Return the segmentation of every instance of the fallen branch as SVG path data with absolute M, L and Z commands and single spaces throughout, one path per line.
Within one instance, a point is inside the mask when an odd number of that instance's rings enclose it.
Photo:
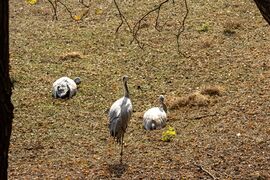
M 216 180 L 216 177 L 202 166 L 203 165 L 198 164 L 195 162 L 194 161 L 194 165 L 198 167 L 199 169 L 203 171 L 207 174 L 213 179 Z
M 197 119 L 195 120 L 201 119 L 207 117 L 216 116 L 217 112 L 215 112 L 211 114 L 207 114 L 194 117 L 190 117 L 190 119 Z

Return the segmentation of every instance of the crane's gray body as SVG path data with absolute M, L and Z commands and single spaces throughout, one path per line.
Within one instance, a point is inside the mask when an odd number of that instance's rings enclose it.
M 166 125 L 167 117 L 166 112 L 162 109 L 164 108 L 158 107 L 154 107 L 145 112 L 144 116 L 143 117 L 143 124 L 145 129 L 148 130 L 160 129 L 164 127 Z
M 113 136 L 117 141 L 119 144 L 122 140 L 122 136 L 123 137 L 126 130 L 132 114 L 132 106 L 131 101 L 130 99 L 126 97 L 123 97 L 114 102 L 110 109 L 109 114 L 109 128 L 111 136 Z
M 121 158 L 120 162 L 122 162 L 123 146 L 123 141 L 126 130 L 132 114 L 132 105 L 131 101 L 129 97 L 129 93 L 127 85 L 128 78 L 129 77 L 125 76 L 123 78 L 124 96 L 121 98 L 114 102 L 109 111 L 108 117 L 109 119 L 109 128 L 111 136 L 113 136 L 115 140 L 116 138 L 117 143 L 121 144 L 121 151 L 120 156 L 121 154 Z
M 164 103 L 164 97 L 165 96 L 161 95 L 159 96 L 160 106 L 161 107 L 154 107 L 148 110 L 144 113 L 143 120 L 143 124 L 145 129 L 148 130 L 160 129 L 166 126 L 167 116 L 167 107 Z
M 78 78 L 78 77 L 73 80 L 68 77 L 62 77 L 58 79 L 53 83 L 52 92 L 52 96 L 55 98 L 62 98 L 62 99 L 66 98 L 70 98 L 75 95 L 76 95 L 77 91 L 77 85 L 81 83 L 80 78 Z

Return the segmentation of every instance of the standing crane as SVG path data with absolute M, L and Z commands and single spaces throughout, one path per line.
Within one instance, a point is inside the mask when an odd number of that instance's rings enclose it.
M 164 96 L 162 95 L 159 96 L 160 107 L 154 107 L 148 110 L 144 113 L 143 120 L 143 124 L 145 129 L 148 130 L 160 129 L 164 127 L 166 125 L 167 117 L 166 112 L 167 114 L 167 107 L 164 102 Z
M 128 76 L 123 76 L 123 78 L 124 96 L 113 103 L 109 111 L 108 118 L 109 116 L 109 128 L 111 136 L 115 139 L 117 143 L 121 145 L 121 150 L 120 155 L 121 157 L 120 161 L 122 164 L 123 146 L 123 141 L 126 130 L 132 114 L 132 104 L 130 99 L 129 96 L 128 85 L 127 87 Z

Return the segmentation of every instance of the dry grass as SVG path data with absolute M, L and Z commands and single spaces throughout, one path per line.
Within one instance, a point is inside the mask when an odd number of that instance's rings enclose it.
M 69 60 L 78 59 L 82 59 L 83 57 L 81 53 L 79 52 L 69 52 L 67 53 L 66 53 L 60 56 L 59 59 L 62 60 Z
M 199 92 L 203 95 L 216 96 L 214 95 L 221 96 L 224 92 L 224 88 L 223 88 L 219 86 L 207 86 L 209 87 L 205 87 Z
M 169 105 L 170 109 L 178 109 L 185 106 L 207 106 L 210 104 L 211 98 L 209 97 L 214 96 L 222 96 L 220 95 L 224 94 L 224 88 L 223 88 L 219 86 L 206 86 L 199 91 L 189 94 L 185 96 L 179 97 L 169 97 Z M 216 100 L 215 103 L 217 102 Z
M 194 93 L 187 95 L 189 96 L 180 97 L 176 97 L 174 101 L 171 103 L 170 108 L 171 109 L 178 109 L 185 106 L 207 106 L 210 102 L 209 98 L 208 97 L 204 95 L 199 92 L 194 92 Z
M 186 23 L 186 28 L 180 39 L 180 48 L 188 57 L 180 56 L 176 50 L 175 33 L 184 14 L 184 5 L 177 1 L 175 6 L 171 3 L 165 6 L 160 15 L 160 24 L 165 26 L 161 32 L 157 32 L 154 27 L 155 15 L 149 16 L 138 37 L 146 45 L 143 51 L 135 44 L 130 44 L 132 38 L 124 25 L 120 30 L 118 35 L 114 33 L 120 22 L 114 4 L 109 1 L 92 1 L 90 15 L 83 21 L 74 22 L 60 5 L 59 21 L 51 21 L 51 10 L 48 3 L 42 0 L 35 6 L 27 6 L 24 1 L 10 0 L 10 36 L 11 76 L 14 82 L 13 99 L 15 114 L 10 150 L 9 179 L 177 179 L 210 179 L 209 174 L 194 165 L 194 161 L 218 179 L 269 179 L 270 155 L 269 145 L 270 127 L 269 101 L 270 97 L 269 49 L 270 33 L 269 28 L 252 1 L 215 1 L 193 0 L 189 1 L 190 13 Z M 113 143 L 109 135 L 106 111 L 116 99 L 122 96 L 121 78 L 125 73 L 130 77 L 129 84 L 134 110 L 125 138 L 125 146 L 123 160 L 124 164 L 119 165 L 119 147 Z M 175 128 L 176 136 L 172 142 L 161 142 L 163 129 L 149 132 L 142 129 L 142 113 L 149 108 L 157 105 L 156 99 L 160 93 L 164 95 L 169 106 L 168 125 Z M 53 81 L 63 75 L 73 77 L 80 76 L 82 80 L 79 91 L 74 97 L 68 100 L 51 99 L 51 88 Z M 118 1 L 131 24 L 159 1 Z M 67 0 L 75 15 L 84 11 L 83 7 L 77 7 L 78 1 Z M 234 31 L 233 35 L 223 34 L 225 28 Z M 197 31 L 204 24 L 208 25 L 207 31 Z M 176 108 L 171 108 L 172 103 L 178 104 Z M 80 52 L 73 56 L 70 52 Z M 67 60 L 59 60 L 60 56 Z

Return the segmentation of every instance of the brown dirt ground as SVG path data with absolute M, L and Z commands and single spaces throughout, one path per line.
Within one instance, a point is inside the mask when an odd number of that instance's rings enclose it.
M 63 7 L 59 7 L 59 21 L 51 21 L 52 13 L 49 3 L 44 0 L 33 6 L 27 5 L 24 1 L 10 0 L 10 33 L 11 77 L 14 82 L 13 99 L 15 110 L 9 160 L 9 179 L 131 179 L 212 179 L 270 179 L 270 44 L 270 35 L 269 26 L 264 20 L 253 2 L 249 0 L 195 0 L 188 0 L 190 13 L 186 22 L 186 29 L 180 38 L 180 50 L 188 56 L 184 57 L 177 53 L 175 35 L 185 12 L 182 0 L 173 5 L 169 2 L 161 11 L 160 22 L 163 27 L 161 32 L 156 31 L 154 27 L 155 13 L 143 22 L 143 28 L 139 34 L 139 40 L 145 44 L 145 49 L 141 50 L 135 43 L 130 44 L 132 38 L 128 31 L 127 26 L 123 26 L 117 35 L 115 30 L 120 21 L 113 3 L 108 0 L 92 2 L 88 18 L 76 23 L 70 19 Z M 124 164 L 119 164 L 119 148 L 109 136 L 106 111 L 115 100 L 122 96 L 121 77 L 124 73 L 130 76 L 129 85 L 134 112 L 125 137 Z M 157 104 L 156 100 L 159 94 L 164 94 L 169 105 L 168 124 L 176 129 L 177 134 L 172 142 L 161 142 L 161 135 L 164 130 L 159 130 L 148 132 L 142 129 L 142 115 L 145 110 Z M 53 81 L 63 75 L 72 77 L 79 76 L 83 79 L 78 94 L 73 98 L 66 101 L 51 99 L 51 86 Z M 123 1 L 119 4 L 131 24 L 135 23 L 139 16 L 151 9 L 158 1 L 142 1 Z M 74 13 L 80 13 L 83 9 L 74 1 L 68 0 L 67 3 Z

